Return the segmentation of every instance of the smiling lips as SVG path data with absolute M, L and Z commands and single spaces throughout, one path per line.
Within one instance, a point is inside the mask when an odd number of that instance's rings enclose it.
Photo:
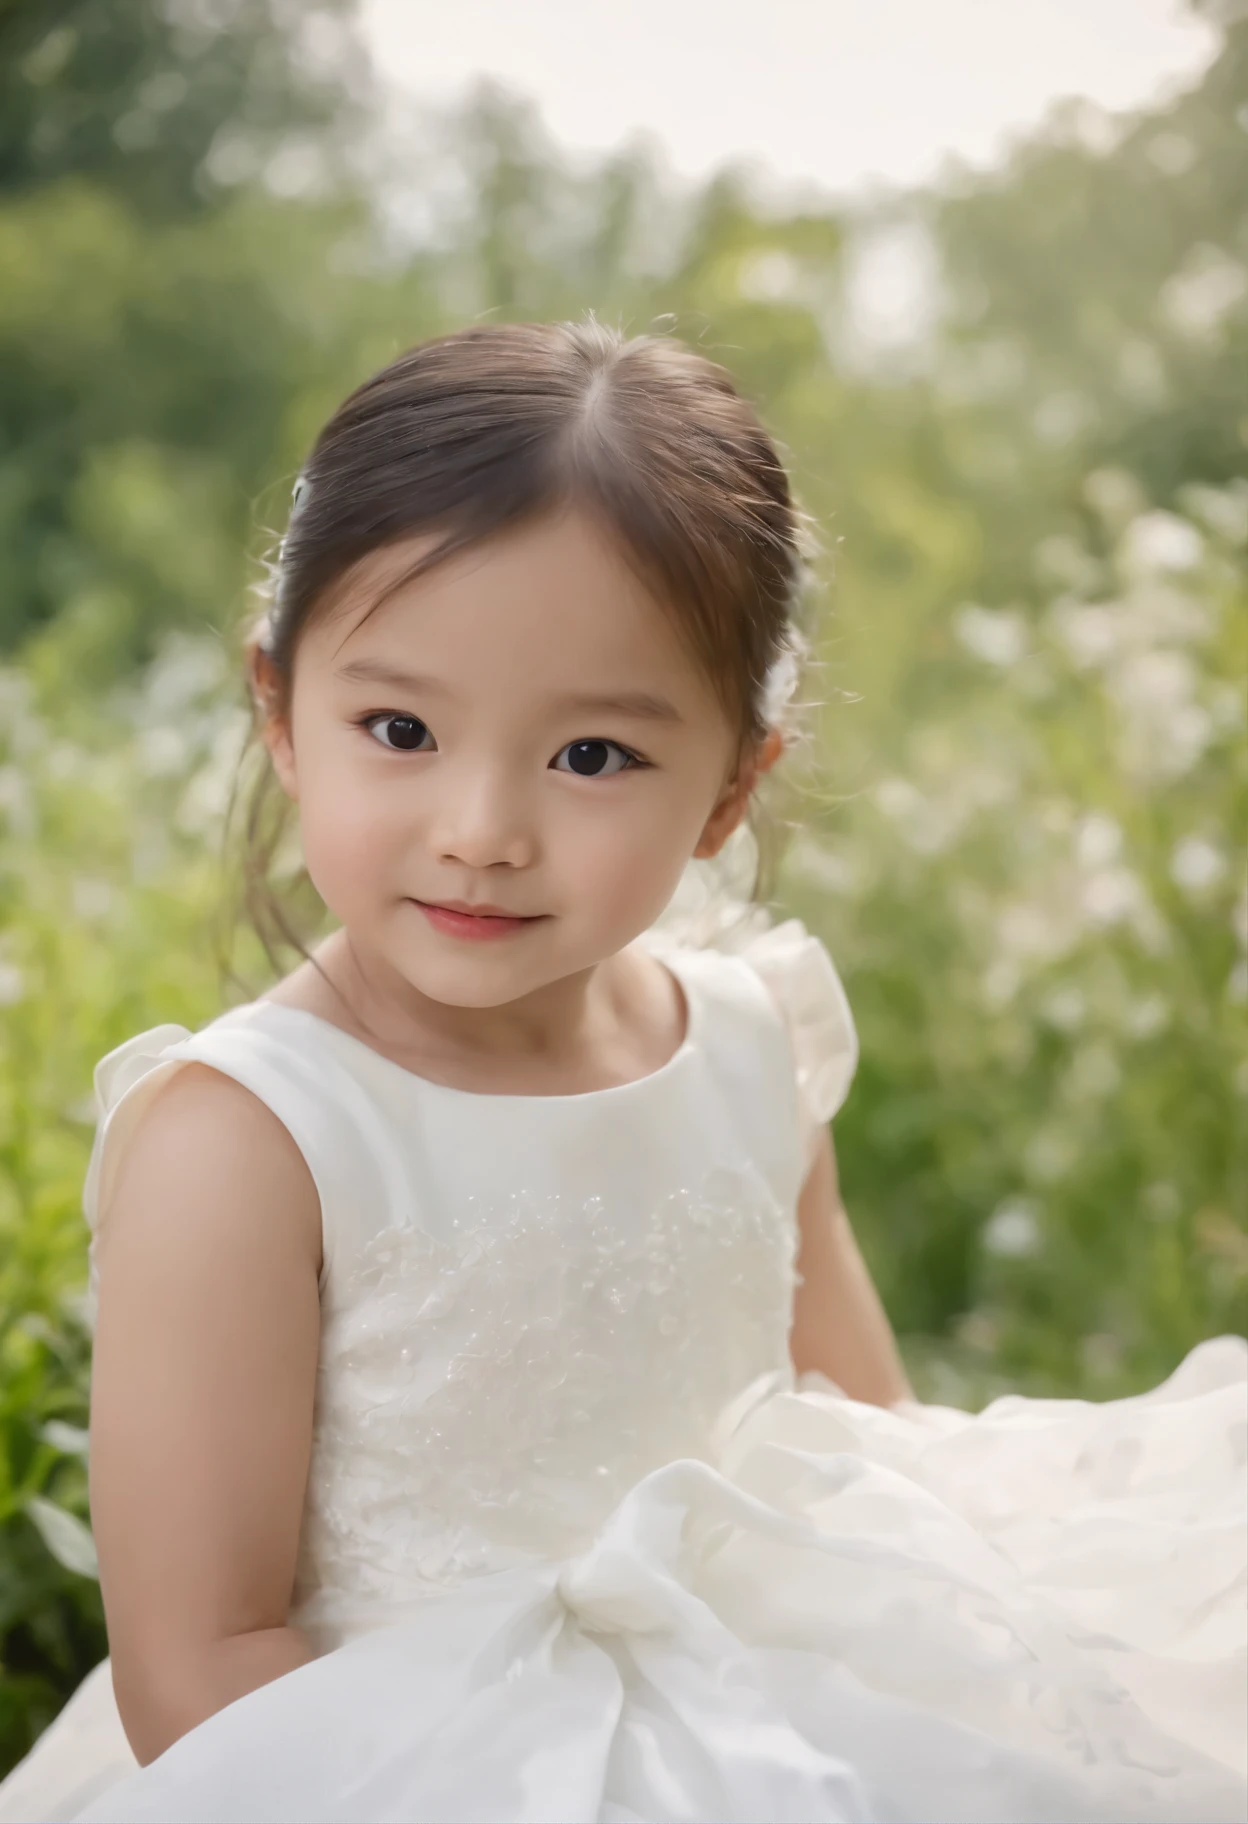
M 434 928 L 452 936 L 478 941 L 509 935 L 537 922 L 539 917 L 513 915 L 485 904 L 472 906 L 457 901 L 436 903 L 413 900 Z

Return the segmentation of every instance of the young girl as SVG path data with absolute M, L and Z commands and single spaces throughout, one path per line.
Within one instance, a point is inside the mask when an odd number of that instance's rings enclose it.
M 596 327 L 483 327 L 414 349 L 351 396 L 321 434 L 302 475 L 250 675 L 275 778 L 298 810 L 306 869 L 338 926 L 292 975 L 194 1034 L 167 1024 L 130 1040 L 97 1068 L 101 1121 L 85 1192 L 98 1310 L 91 1430 L 92 1509 L 112 1651 L 0 1792 L 3 1819 L 180 1820 L 1242 1820 L 1245 1344 L 1229 1336 L 1204 1343 L 1152 1394 L 1111 1404 L 1002 1398 L 978 1416 L 916 1405 L 839 1200 L 827 1125 L 850 1085 L 857 1043 L 834 968 L 801 926 L 748 917 L 680 929 L 681 892 L 736 831 L 778 753 L 798 654 L 799 528 L 777 452 L 723 372 L 670 339 L 623 342 Z

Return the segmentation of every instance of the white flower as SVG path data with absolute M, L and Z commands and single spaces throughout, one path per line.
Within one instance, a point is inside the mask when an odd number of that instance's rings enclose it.
M 1027 624 L 1020 612 L 1010 609 L 992 611 L 968 602 L 954 615 L 954 628 L 957 638 L 972 655 L 986 663 L 1000 667 L 1010 667 L 1023 657 L 1028 643 Z
M 46 747 L 42 757 L 44 770 L 48 778 L 60 782 L 81 778 L 93 771 L 93 761 L 84 749 L 69 741 L 58 740 Z
M 1004 908 L 998 920 L 998 940 L 1003 954 L 1019 958 L 1043 958 L 1053 953 L 1055 936 L 1053 920 L 1045 906 L 1024 902 L 1017 902 Z
M 1115 653 L 1120 642 L 1121 613 L 1114 605 L 1104 604 L 1083 605 L 1064 599 L 1053 605 L 1049 617 L 1053 634 L 1079 669 L 1088 669 L 1105 664 Z
M 1206 642 L 1216 628 L 1216 617 L 1209 602 L 1191 591 L 1163 578 L 1155 577 L 1135 584 L 1121 605 L 1124 647 L 1142 649 L 1165 645 L 1178 646 Z
M 990 1218 L 981 1234 L 981 1244 L 988 1253 L 1001 1257 L 1020 1258 L 1035 1254 L 1041 1246 L 1041 1234 L 1036 1207 L 1029 1201 L 1015 1198 L 1000 1205 Z
M 215 736 L 206 761 L 192 775 L 175 814 L 175 825 L 183 833 L 200 836 L 216 828 L 225 813 L 249 733 L 249 719 L 244 711 L 234 711 L 222 724 Z
M 1121 852 L 1123 839 L 1121 827 L 1116 821 L 1103 813 L 1093 812 L 1081 818 L 1077 827 L 1075 842 L 1077 859 L 1082 866 L 1088 868 L 1100 868 L 1115 861 Z
M 1134 652 L 1115 672 L 1108 686 L 1123 716 L 1123 761 L 1130 770 L 1144 777 L 1174 779 L 1183 776 L 1200 759 L 1214 735 L 1213 718 L 1195 698 L 1196 670 L 1188 654 L 1167 649 Z
M 1081 908 L 1090 925 L 1101 927 L 1109 927 L 1126 921 L 1139 912 L 1147 901 L 1142 884 L 1133 871 L 1125 867 L 1101 868 L 1087 877 L 1083 883 L 1080 898 Z
M 1178 843 L 1173 852 L 1170 864 L 1171 879 L 1186 893 L 1194 897 L 1200 896 L 1224 876 L 1227 866 L 1226 858 L 1221 850 L 1202 836 L 1188 836 Z
M 136 721 L 140 727 L 150 720 L 173 719 L 198 702 L 222 689 L 227 679 L 226 655 L 219 641 L 177 632 L 168 636 L 144 676 L 140 701 L 136 709 Z
M 1219 337 L 1225 320 L 1248 295 L 1248 272 L 1242 263 L 1215 245 L 1203 243 L 1191 250 L 1180 267 L 1162 287 L 1158 299 L 1159 312 L 1167 324 L 1180 334 L 1193 341 L 1212 341 Z
M 1120 557 L 1129 575 L 1146 576 L 1158 572 L 1188 571 L 1200 565 L 1204 552 L 1203 540 L 1197 528 L 1188 521 L 1168 512 L 1158 510 L 1137 516 L 1128 525 L 1122 539 Z
M 1198 154 L 1190 139 L 1184 135 L 1173 131 L 1163 131 L 1152 139 L 1146 147 L 1146 155 L 1157 168 L 1168 176 L 1179 176 L 1190 170 L 1196 162 Z
M 1172 650 L 1155 649 L 1133 653 L 1118 670 L 1113 680 L 1113 692 L 1121 708 L 1130 716 L 1142 722 L 1150 718 L 1156 721 L 1190 704 L 1196 681 L 1195 667 L 1186 653 Z

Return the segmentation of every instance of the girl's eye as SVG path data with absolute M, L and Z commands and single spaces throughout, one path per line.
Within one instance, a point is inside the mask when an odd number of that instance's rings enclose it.
M 572 743 L 562 749 L 551 764 L 553 769 L 569 771 L 583 777 L 598 777 L 612 775 L 643 763 L 617 743 L 604 739 L 589 739 Z
M 409 715 L 391 714 L 371 718 L 366 724 L 369 732 L 382 744 L 394 751 L 414 752 L 426 749 L 426 743 L 432 748 L 433 738 L 427 725 L 419 719 Z M 382 735 L 382 729 L 389 730 L 388 735 Z

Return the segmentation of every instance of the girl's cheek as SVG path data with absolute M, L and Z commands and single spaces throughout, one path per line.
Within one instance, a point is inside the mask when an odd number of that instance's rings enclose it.
M 596 911 L 610 924 L 633 930 L 644 926 L 663 909 L 677 885 L 698 834 L 687 815 L 682 817 L 677 807 L 649 802 L 622 819 L 600 818 L 583 823 L 563 848 L 563 872 L 575 896 L 594 905 Z
M 385 876 L 394 846 L 394 821 L 386 795 L 357 790 L 349 777 L 320 777 L 302 794 L 300 807 L 304 854 L 310 873 L 323 898 L 331 881 L 336 894 L 346 893 L 354 897 Z

